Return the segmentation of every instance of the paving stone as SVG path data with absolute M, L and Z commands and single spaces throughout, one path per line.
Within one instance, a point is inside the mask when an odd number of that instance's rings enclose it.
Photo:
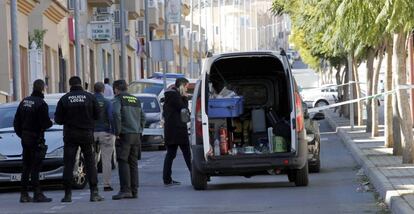
M 379 155 L 392 155 L 393 151 L 392 152 L 392 148 L 378 147 L 374 147 L 376 148 L 370 148 L 362 149 L 363 154 L 368 156 Z
M 402 157 L 400 156 L 368 156 L 368 159 L 377 166 L 396 166 L 401 165 L 402 161 Z
M 394 187 L 395 189 L 400 190 L 410 190 L 414 191 L 414 178 L 390 178 L 389 180 Z
M 379 170 L 387 177 L 410 177 L 410 176 L 414 178 L 414 166 L 412 165 L 408 166 L 403 166 L 385 167 L 379 167 Z

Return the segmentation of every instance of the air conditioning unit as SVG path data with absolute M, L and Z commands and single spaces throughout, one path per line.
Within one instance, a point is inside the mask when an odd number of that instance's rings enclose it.
M 145 24 L 144 20 L 139 20 L 135 23 L 137 23 L 136 28 L 136 32 L 137 36 L 141 37 L 145 36 Z
M 100 7 L 96 8 L 97 13 L 100 14 L 111 14 L 111 12 L 112 12 L 110 7 Z

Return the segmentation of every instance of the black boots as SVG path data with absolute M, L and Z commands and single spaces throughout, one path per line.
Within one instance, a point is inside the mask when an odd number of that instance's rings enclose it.
M 91 189 L 90 197 L 90 201 L 93 202 L 97 202 L 102 201 L 105 199 L 99 195 L 98 192 L 97 188 L 92 188 L 94 189 Z
M 51 202 L 52 200 L 52 198 L 50 198 L 46 197 L 43 193 L 39 191 L 40 192 L 35 192 L 34 195 L 33 202 Z
M 126 198 L 134 198 L 134 195 L 130 192 L 120 192 L 116 195 L 113 195 L 112 198 L 114 200 L 118 200 Z
M 69 203 L 72 202 L 71 197 L 72 199 L 71 195 L 72 197 L 71 190 L 69 189 L 65 189 L 65 194 L 64 198 L 62 198 L 61 202 L 65 203 Z
M 32 202 L 33 200 L 33 198 L 29 196 L 28 192 L 24 191 L 22 191 L 21 194 L 20 198 L 20 202 L 23 203 Z

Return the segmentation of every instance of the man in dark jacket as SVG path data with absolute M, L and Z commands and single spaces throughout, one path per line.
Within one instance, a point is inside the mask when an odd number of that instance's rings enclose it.
M 113 200 L 117 200 L 125 198 L 138 198 L 138 192 L 139 181 L 138 172 L 138 157 L 140 153 L 142 131 L 145 124 L 145 116 L 142 110 L 140 102 L 138 98 L 127 93 L 127 85 L 125 80 L 118 80 L 113 83 L 115 97 L 113 101 L 113 110 L 115 123 L 116 147 L 116 151 L 119 171 L 120 187 L 120 192 L 112 197 Z
M 178 147 L 180 147 L 184 157 L 187 167 L 191 173 L 191 155 L 189 143 L 188 131 L 187 124 L 181 121 L 181 109 L 188 109 L 188 105 L 187 94 L 186 94 L 189 81 L 184 78 L 177 78 L 175 84 L 175 86 L 169 90 L 165 91 L 165 99 L 163 107 L 163 114 L 165 122 L 164 127 L 164 136 L 165 144 L 167 148 L 167 153 L 164 160 L 163 177 L 164 184 L 167 186 L 172 185 L 179 185 L 180 182 L 173 180 L 171 176 L 172 172 L 171 170 L 174 158 L 175 159 Z
M 53 200 L 45 196 L 42 192 L 39 183 L 39 175 L 46 148 L 44 142 L 44 131 L 52 126 L 52 122 L 49 117 L 48 107 L 47 103 L 43 100 L 44 96 L 43 93 L 45 85 L 43 80 L 37 79 L 33 84 L 33 90 L 32 94 L 21 101 L 16 112 L 14 120 L 14 129 L 17 135 L 21 138 L 21 142 L 23 150 L 23 169 L 21 178 L 22 190 L 20 200 L 21 203 L 30 202 L 49 202 Z M 28 191 L 29 177 L 31 174 L 31 181 L 34 191 L 34 198 L 29 197 Z
M 82 152 L 91 194 L 90 195 L 90 201 L 94 202 L 104 200 L 98 193 L 97 182 L 97 171 L 95 163 L 93 147 L 94 138 L 93 133 L 95 120 L 99 119 L 99 107 L 95 97 L 91 94 L 83 90 L 80 78 L 76 76 L 69 78 L 70 91 L 61 98 L 58 103 L 55 114 L 55 122 L 58 124 L 64 125 L 63 138 L 64 136 L 64 171 L 63 175 L 65 191 L 65 195 L 61 202 L 71 202 L 71 193 L 73 177 L 73 171 L 78 149 L 80 146 Z
M 94 88 L 95 96 L 100 108 L 100 114 L 99 119 L 95 121 L 94 138 L 96 145 L 97 149 L 96 153 L 98 157 L 96 159 L 97 163 L 99 160 L 99 152 L 101 157 L 103 179 L 104 191 L 111 191 L 113 190 L 110 184 L 112 168 L 112 157 L 114 148 L 115 140 L 114 130 L 113 109 L 111 101 L 105 98 L 103 95 L 105 87 L 102 82 L 96 82 Z

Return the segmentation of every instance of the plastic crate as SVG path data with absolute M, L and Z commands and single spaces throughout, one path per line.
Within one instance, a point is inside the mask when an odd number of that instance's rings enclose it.
M 211 118 L 226 118 L 237 117 L 243 114 L 243 97 L 235 97 L 231 98 L 223 98 L 209 99 L 208 104 L 208 117 Z

